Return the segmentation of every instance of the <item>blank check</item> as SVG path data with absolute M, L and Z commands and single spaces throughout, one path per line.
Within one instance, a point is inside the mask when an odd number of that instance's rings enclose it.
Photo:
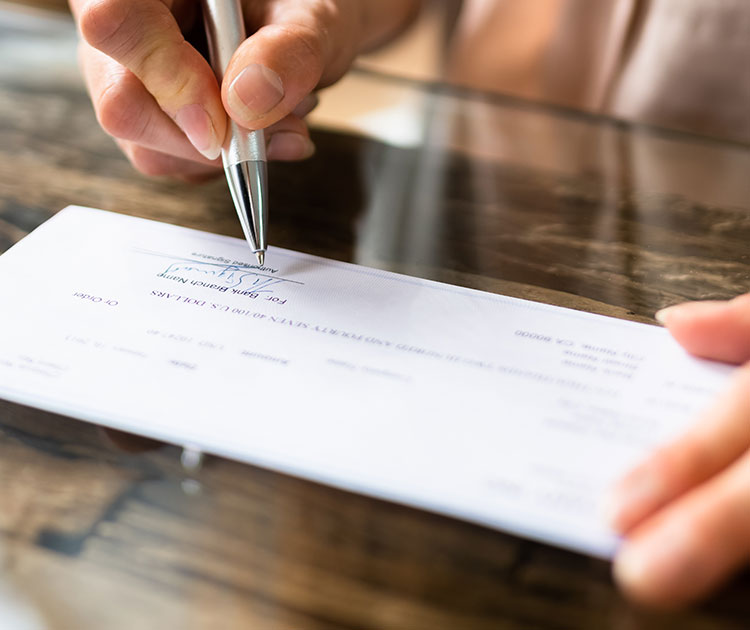
M 600 517 L 600 504 L 608 485 L 657 445 L 682 433 L 726 383 L 732 368 L 691 358 L 660 328 L 433 282 L 275 248 L 268 250 L 265 266 L 259 267 L 244 241 L 98 210 L 69 206 L 0 257 L 0 397 L 80 419 L 198 449 L 362 493 L 431 510 L 599 556 L 610 556 L 618 543 Z

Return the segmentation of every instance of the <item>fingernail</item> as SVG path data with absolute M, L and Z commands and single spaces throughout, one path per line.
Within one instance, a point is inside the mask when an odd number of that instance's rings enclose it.
M 313 155 L 315 151 L 315 147 L 311 140 L 304 135 L 294 132 L 278 131 L 272 135 L 269 141 L 267 149 L 267 158 L 273 160 L 298 160 L 305 159 Z
M 656 312 L 654 316 L 657 321 L 663 325 L 668 325 L 668 319 L 673 312 L 676 307 L 675 306 L 671 306 L 661 309 Z
M 182 107 L 175 116 L 175 121 L 185 134 L 193 146 L 202 154 L 207 158 L 213 160 L 219 156 L 221 149 L 220 143 L 217 137 L 211 120 L 204 108 L 199 103 Z
M 648 576 L 649 572 L 649 555 L 645 553 L 640 545 L 634 543 L 630 544 L 626 543 L 617 555 L 613 566 L 613 570 L 616 581 L 622 585 L 637 585 L 643 582 L 644 578 Z
M 669 563 L 673 562 L 669 555 L 665 555 L 663 550 L 655 549 L 651 542 L 639 542 L 626 542 L 614 559 L 613 568 L 613 577 L 618 586 L 636 600 L 644 600 L 649 601 L 653 596 L 654 591 L 659 592 L 664 579 L 662 575 L 669 572 Z
M 279 75 L 272 70 L 259 64 L 252 64 L 244 68 L 231 84 L 228 93 L 228 104 L 233 116 L 240 121 L 251 121 L 259 118 L 266 114 L 281 101 L 284 95 L 283 84 Z
M 625 543 L 615 559 L 613 568 L 616 581 L 621 585 L 630 589 L 645 592 L 665 588 L 693 565 L 695 561 L 691 554 L 686 553 L 685 535 L 671 527 L 669 531 L 656 533 L 647 540 Z

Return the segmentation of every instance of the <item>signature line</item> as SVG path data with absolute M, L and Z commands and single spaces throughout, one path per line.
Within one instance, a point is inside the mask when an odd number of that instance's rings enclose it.
M 241 265 L 222 263 L 216 263 L 175 256 L 139 248 L 131 248 L 134 252 L 168 259 L 172 261 L 177 261 L 196 264 L 211 266 L 219 268 L 235 267 L 253 274 L 259 276 L 284 282 L 292 283 L 304 286 L 303 282 L 298 281 L 262 273 L 252 267 Z

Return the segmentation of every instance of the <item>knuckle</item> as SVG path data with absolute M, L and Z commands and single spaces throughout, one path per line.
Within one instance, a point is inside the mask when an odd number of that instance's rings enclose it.
M 311 69 L 311 63 L 316 70 L 316 74 L 320 74 L 325 57 L 325 48 L 319 32 L 308 26 L 295 24 L 293 25 L 278 25 L 279 35 L 283 36 L 286 41 L 287 52 L 293 57 L 298 67 Z
M 180 104 L 192 102 L 203 97 L 212 90 L 208 78 L 196 64 L 196 60 L 191 54 L 190 45 L 184 41 L 176 45 L 163 46 L 160 41 L 144 47 L 137 60 L 132 61 L 131 68 L 165 111 L 171 113 Z
M 351 11 L 342 11 L 338 3 L 326 2 L 314 3 L 308 10 L 312 11 L 312 20 L 304 23 L 295 22 L 290 25 L 289 34 L 298 45 L 297 49 L 303 63 L 308 65 L 313 58 L 318 70 L 318 78 L 326 85 L 341 77 L 352 63 L 356 52 L 356 27 L 351 22 Z
M 131 82 L 128 78 L 120 76 L 107 86 L 100 95 L 95 106 L 98 121 L 102 128 L 110 135 L 116 138 L 128 140 L 137 140 L 141 135 L 143 124 L 143 105 L 135 93 Z
M 308 26 L 297 25 L 295 29 L 291 29 L 293 38 L 304 52 L 317 58 L 322 58 L 324 51 L 322 40 L 318 32 Z
M 80 28 L 83 39 L 93 47 L 134 69 L 138 75 L 140 68 L 159 67 L 161 54 L 172 43 L 174 20 L 166 6 L 160 2 L 146 4 L 133 2 L 129 0 L 93 0 L 81 11 Z
M 129 3 L 121 0 L 93 0 L 85 5 L 80 14 L 80 28 L 82 36 L 89 44 L 107 53 L 117 42 L 122 40 L 128 23 Z
M 174 76 L 173 74 L 171 90 L 174 96 L 175 100 L 179 101 L 187 98 L 194 87 L 194 79 L 191 73 L 181 72 Z

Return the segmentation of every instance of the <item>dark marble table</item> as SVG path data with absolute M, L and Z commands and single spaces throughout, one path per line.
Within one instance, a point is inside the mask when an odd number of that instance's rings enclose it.
M 750 612 L 750 575 L 743 573 L 701 607 L 672 615 L 641 612 L 622 599 L 611 582 L 607 563 L 447 518 L 348 493 L 219 458 L 209 458 L 198 471 L 183 468 L 178 448 L 106 434 L 96 426 L 0 401 L 0 612 L 0 626 L 26 614 L 31 628 L 116 630 L 128 628 L 399 629 L 418 630 L 668 628 L 683 630 L 746 628 Z M 352 80 L 405 96 L 418 123 L 419 137 L 397 136 L 395 145 L 366 134 L 326 127 L 313 130 L 319 152 L 305 164 L 271 164 L 272 244 L 466 286 L 647 322 L 657 308 L 686 299 L 731 297 L 750 288 L 750 147 L 549 109 L 494 96 L 467 93 L 360 72 Z M 0 252 L 68 203 L 87 205 L 241 237 L 225 184 L 220 179 L 199 186 L 138 176 L 97 124 L 75 68 L 74 30 L 68 18 L 16 12 L 0 4 Z

